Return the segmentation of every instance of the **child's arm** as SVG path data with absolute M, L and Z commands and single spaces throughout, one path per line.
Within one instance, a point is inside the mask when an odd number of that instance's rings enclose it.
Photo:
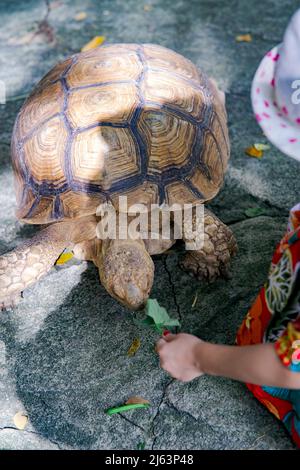
M 216 375 L 254 384 L 293 389 L 300 389 L 300 373 L 291 372 L 282 365 L 275 351 L 274 344 L 269 343 L 247 346 L 232 346 L 216 345 L 202 341 L 194 336 L 186 334 L 179 334 L 166 336 L 158 342 L 157 347 L 162 367 L 174 377 L 183 381 L 188 381 L 203 374 Z

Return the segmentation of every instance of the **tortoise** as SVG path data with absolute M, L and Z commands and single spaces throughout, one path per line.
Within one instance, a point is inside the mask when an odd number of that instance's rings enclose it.
M 157 204 L 190 203 L 195 207 L 212 199 L 221 188 L 230 153 L 224 95 L 213 80 L 208 78 L 189 60 L 167 48 L 150 44 L 111 44 L 74 55 L 59 63 L 41 80 L 23 105 L 16 119 L 12 135 L 11 150 L 14 173 L 17 205 L 16 216 L 23 223 L 45 225 L 42 230 L 15 250 L 0 257 L 0 303 L 2 310 L 16 304 L 24 289 L 36 282 L 49 271 L 66 248 L 71 247 L 78 258 L 93 261 L 98 268 L 101 282 L 110 295 L 130 309 L 138 309 L 145 304 L 151 290 L 154 276 L 154 266 L 151 256 L 165 251 L 174 243 L 174 239 L 143 240 L 130 237 L 100 240 L 96 230 L 99 219 L 96 209 L 102 204 L 109 203 L 120 212 L 119 195 L 126 196 L 130 203 Z M 231 257 L 236 252 L 236 243 L 232 231 L 205 207 L 204 244 L 200 250 L 187 251 L 181 262 L 182 268 L 200 279 L 212 280 L 226 273 Z

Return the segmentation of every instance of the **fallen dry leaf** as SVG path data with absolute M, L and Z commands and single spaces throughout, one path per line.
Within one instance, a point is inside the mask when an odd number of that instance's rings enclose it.
M 59 0 L 57 1 L 51 2 L 51 10 L 61 7 L 63 5 L 61 1 Z
M 251 34 L 244 34 L 242 35 L 237 35 L 235 39 L 236 39 L 237 42 L 250 42 L 252 41 L 252 37 Z
M 152 10 L 153 7 L 151 5 L 145 4 L 144 7 L 144 11 L 148 12 Z
M 85 12 L 80 12 L 76 14 L 74 18 L 77 21 L 82 21 L 87 18 L 87 13 Z
M 270 145 L 261 143 L 255 143 L 254 146 L 256 149 L 257 150 L 262 150 L 260 151 L 268 150 L 270 149 Z
M 141 397 L 137 396 L 131 396 L 125 403 L 126 405 L 133 404 L 149 404 L 151 403 L 147 400 Z
M 35 35 L 35 33 L 34 32 L 30 32 L 20 37 L 14 37 L 10 39 L 9 39 L 8 43 L 14 45 L 23 45 L 28 44 L 34 39 Z
M 81 52 L 84 52 L 95 48 L 101 45 L 105 41 L 106 37 L 104 36 L 96 36 L 81 49 Z
M 130 357 L 134 356 L 137 352 L 141 345 L 141 342 L 139 338 L 135 338 L 137 339 L 134 339 L 127 353 L 127 356 Z
M 74 255 L 74 254 L 70 252 L 65 252 L 67 253 L 63 253 L 58 259 L 55 264 L 58 265 L 62 265 L 66 263 L 75 256 Z
M 252 146 L 245 149 L 245 152 L 248 156 L 260 159 L 263 155 L 263 151 L 262 150 L 258 150 L 255 146 Z
M 17 429 L 22 430 L 24 430 L 28 422 L 28 416 L 21 412 L 17 412 L 19 413 L 16 413 L 13 419 L 15 425 Z

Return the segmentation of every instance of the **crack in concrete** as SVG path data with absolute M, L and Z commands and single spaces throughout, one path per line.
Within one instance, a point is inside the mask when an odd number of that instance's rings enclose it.
M 50 442 L 55 445 L 61 450 L 63 450 L 59 443 L 53 440 L 48 437 L 43 436 L 38 432 L 27 430 L 21 430 L 12 426 L 2 426 L 4 427 L 0 427 L 0 432 L 4 430 L 13 430 L 19 432 L 31 434 L 39 436 L 40 438 L 48 440 Z
M 151 450 L 154 450 L 155 443 L 157 439 L 157 437 L 159 436 L 155 435 L 154 429 L 155 423 L 159 416 L 160 416 L 161 408 L 163 404 L 167 394 L 168 389 L 170 386 L 175 380 L 176 379 L 172 379 L 170 380 L 169 380 L 163 389 L 163 391 L 162 396 L 157 408 L 157 411 L 152 420 L 151 425 L 151 432 L 153 436 L 153 442 L 152 440 Z
M 190 417 L 192 420 L 197 422 L 198 425 L 199 423 L 198 419 L 189 412 L 185 410 L 181 410 L 176 407 L 171 401 L 167 399 L 165 403 L 166 406 L 172 409 L 178 413 L 180 414 L 184 414 Z
M 237 224 L 247 221 L 257 219 L 262 217 L 274 219 L 275 218 L 282 218 L 285 216 L 279 215 L 275 215 L 263 214 L 263 213 L 254 217 L 245 217 L 244 219 L 240 219 L 233 221 L 226 222 L 227 227 L 228 226 L 231 226 Z
M 147 434 L 147 430 L 141 426 L 136 423 L 132 420 L 125 416 L 121 413 L 119 413 L 119 416 L 126 421 L 135 427 L 141 430 L 146 434 Z
M 175 285 L 172 278 L 171 272 L 168 267 L 167 264 L 167 259 L 168 257 L 167 256 L 162 258 L 163 264 L 166 272 L 168 276 L 169 282 L 170 284 L 173 297 L 175 306 L 177 311 L 178 317 L 180 324 L 182 321 L 182 316 L 180 306 L 177 300 L 176 290 L 175 289 Z M 177 332 L 177 326 L 176 328 L 176 334 Z
M 259 436 L 254 440 L 250 446 L 245 449 L 246 450 L 256 450 L 259 443 L 267 434 L 268 436 L 269 431 L 273 428 L 273 424 L 270 426 L 268 426 L 264 433 Z
M 42 34 L 46 37 L 49 42 L 53 42 L 55 40 L 55 36 L 53 28 L 49 23 L 48 19 L 51 12 L 51 7 L 50 0 L 44 0 L 46 8 L 46 12 L 43 18 L 38 24 L 38 28 L 36 32 L 34 33 L 33 37 L 35 37 L 41 34 Z

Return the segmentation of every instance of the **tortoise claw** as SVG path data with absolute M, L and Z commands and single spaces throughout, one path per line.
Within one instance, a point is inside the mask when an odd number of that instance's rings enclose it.
M 9 311 L 14 309 L 17 307 L 21 300 L 23 296 L 22 293 L 18 293 L 20 294 L 15 294 L 11 296 L 8 296 L 4 298 L 0 299 L 0 311 L 3 312 Z

